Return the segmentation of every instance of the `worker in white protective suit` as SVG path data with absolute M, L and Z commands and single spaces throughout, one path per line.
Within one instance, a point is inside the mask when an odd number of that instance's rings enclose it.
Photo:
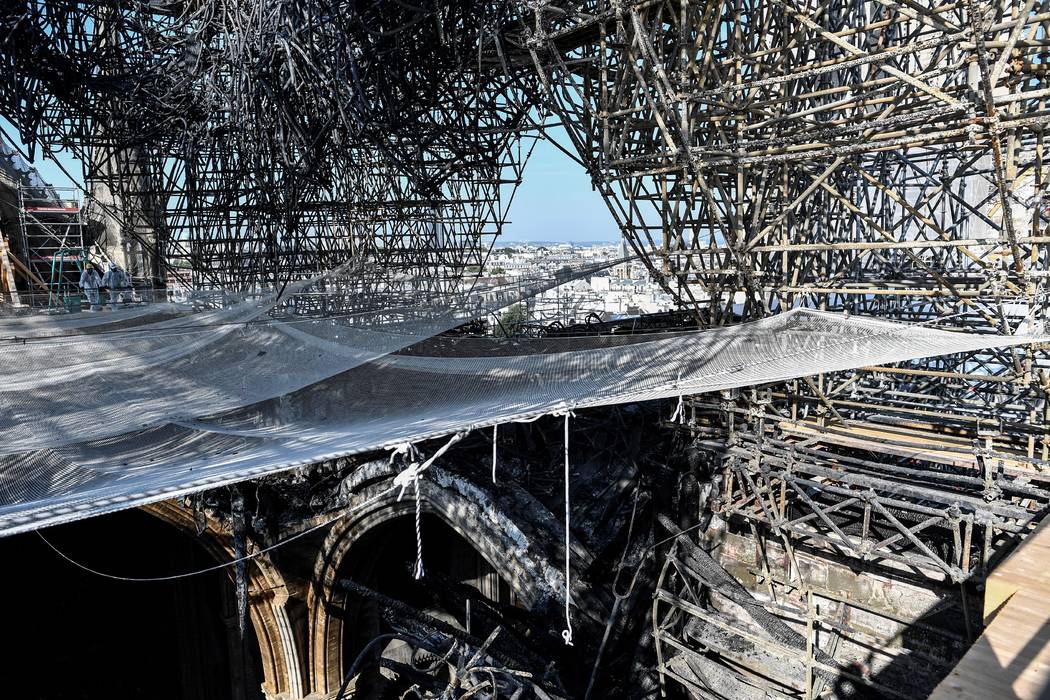
M 96 312 L 101 309 L 100 300 L 100 289 L 102 285 L 102 279 L 96 269 L 89 263 L 85 265 L 80 277 L 79 286 L 83 291 L 86 298 L 90 304 L 89 311 Z
M 116 311 L 124 293 L 130 294 L 131 288 L 131 282 L 129 274 L 114 262 L 110 262 L 107 270 L 102 280 L 103 285 L 109 290 L 109 308 Z

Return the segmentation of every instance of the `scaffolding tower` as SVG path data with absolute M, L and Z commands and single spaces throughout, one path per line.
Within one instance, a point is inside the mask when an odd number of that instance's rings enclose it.
M 61 307 L 68 298 L 71 305 L 76 305 L 80 274 L 86 262 L 84 231 L 86 224 L 81 198 L 77 189 L 22 185 L 18 189 L 18 211 L 22 249 L 25 264 L 34 275 L 45 283 L 47 290 L 46 302 L 49 309 Z

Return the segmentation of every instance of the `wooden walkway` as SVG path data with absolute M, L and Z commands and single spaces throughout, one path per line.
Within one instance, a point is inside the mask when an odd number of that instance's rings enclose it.
M 942 681 L 930 696 L 931 700 L 1025 700 L 1050 697 L 1050 518 L 1047 518 L 987 580 L 984 609 L 986 627 L 983 633 L 948 676 Z

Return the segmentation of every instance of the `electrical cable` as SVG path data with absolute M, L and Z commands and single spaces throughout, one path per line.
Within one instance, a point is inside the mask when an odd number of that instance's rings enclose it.
M 393 492 L 397 487 L 392 486 L 380 493 L 330 519 L 314 525 L 285 539 L 245 556 L 199 570 L 164 576 L 152 577 L 131 577 L 111 574 L 94 569 L 77 561 L 60 550 L 38 530 L 34 532 L 52 550 L 62 558 L 71 564 L 89 573 L 108 579 L 129 582 L 161 582 L 182 579 L 204 574 L 230 567 L 256 558 L 336 522 L 348 514 L 360 509 Z

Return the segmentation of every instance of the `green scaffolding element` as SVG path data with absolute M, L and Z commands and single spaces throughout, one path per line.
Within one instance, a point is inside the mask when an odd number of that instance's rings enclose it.
M 83 263 L 86 258 L 86 254 L 83 248 L 62 248 L 55 253 L 51 260 L 51 272 L 48 287 L 49 294 L 48 301 L 48 310 L 53 311 L 59 306 L 64 306 L 64 300 L 62 294 L 63 276 L 66 269 L 65 263 L 70 260 L 74 263 L 78 272 L 83 272 Z

